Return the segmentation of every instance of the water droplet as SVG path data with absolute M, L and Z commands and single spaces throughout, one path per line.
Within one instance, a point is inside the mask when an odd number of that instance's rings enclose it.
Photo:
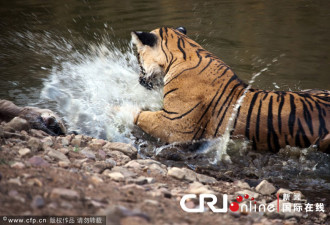
M 235 202 L 233 202 L 229 205 L 231 206 L 229 207 L 231 211 L 235 212 L 236 211 L 239 209 L 239 204 Z

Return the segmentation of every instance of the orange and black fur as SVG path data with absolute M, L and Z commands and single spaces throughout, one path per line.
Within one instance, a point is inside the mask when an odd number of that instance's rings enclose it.
M 155 112 L 147 111 L 141 111 L 135 118 L 135 122 L 142 130 L 164 142 L 183 142 L 195 140 L 216 138 L 223 135 L 236 103 L 247 87 L 226 64 L 217 57 L 203 48 L 185 35 L 186 31 L 183 27 L 175 29 L 163 27 L 150 32 L 132 32 L 133 43 L 136 45 L 142 72 L 140 83 L 151 89 L 153 80 L 159 79 L 163 81 L 164 89 L 163 109 Z M 315 144 L 320 150 L 330 152 L 330 92 L 326 91 L 285 92 L 279 91 L 268 91 L 250 88 L 247 92 L 242 105 L 238 108 L 231 133 L 232 137 L 245 137 L 251 141 L 255 150 L 268 150 L 276 152 L 288 145 L 290 146 L 307 147 Z

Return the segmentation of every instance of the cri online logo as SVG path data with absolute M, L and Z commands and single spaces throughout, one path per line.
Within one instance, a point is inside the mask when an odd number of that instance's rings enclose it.
M 188 195 L 184 195 L 180 201 L 180 205 L 183 210 L 187 212 L 194 213 L 203 212 L 205 211 L 204 206 L 205 202 L 209 208 L 210 208 L 212 212 L 219 213 L 224 213 L 228 212 L 228 205 L 227 203 L 228 199 L 228 195 L 226 194 L 223 195 L 222 208 L 216 208 L 215 205 L 217 202 L 217 197 L 213 194 L 200 194 L 199 197 L 199 207 L 197 208 L 188 208 L 185 203 L 187 199 L 190 199 L 197 198 L 197 195 L 193 194 L 186 194 Z M 255 202 L 253 197 L 252 197 L 249 204 L 241 204 L 241 208 L 241 209 L 245 209 L 247 211 L 267 211 L 271 212 L 275 211 L 275 206 L 271 204 L 267 205 L 267 208 L 265 204 L 260 204 L 258 210 L 256 206 L 256 200 Z M 237 202 L 242 202 L 243 201 L 243 197 L 241 196 L 237 196 L 236 201 L 238 201 L 236 202 L 231 202 L 229 206 L 229 209 L 234 212 L 239 210 L 240 206 L 238 203 Z M 246 194 L 245 193 L 244 198 L 244 199 L 248 200 L 250 195 Z M 207 201 L 204 200 L 207 199 Z

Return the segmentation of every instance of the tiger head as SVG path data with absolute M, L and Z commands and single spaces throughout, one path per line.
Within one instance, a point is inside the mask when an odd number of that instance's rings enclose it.
M 186 39 L 186 29 L 183 27 L 179 27 L 175 29 L 163 27 L 154 30 L 150 32 L 146 32 L 134 31 L 131 34 L 133 43 L 136 47 L 138 55 L 138 59 L 140 66 L 141 72 L 139 80 L 141 85 L 148 89 L 152 89 L 156 85 L 162 84 L 168 71 L 174 60 L 178 63 L 178 60 L 175 55 L 177 53 L 180 40 Z M 175 41 L 169 40 L 171 39 Z

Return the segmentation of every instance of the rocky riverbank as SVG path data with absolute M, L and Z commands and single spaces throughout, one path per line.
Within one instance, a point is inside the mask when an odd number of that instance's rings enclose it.
M 135 147 L 129 144 L 109 142 L 82 135 L 70 135 L 58 137 L 52 137 L 41 131 L 30 129 L 26 121 L 16 118 L 7 124 L 3 122 L 0 127 L 0 215 L 45 215 L 60 216 L 107 215 L 107 224 L 282 224 L 324 224 L 329 223 L 330 214 L 326 204 L 324 210 L 314 208 L 313 212 L 306 212 L 305 205 L 311 201 L 305 198 L 298 190 L 288 190 L 277 187 L 265 180 L 253 184 L 240 180 L 216 179 L 212 177 L 172 163 L 170 166 L 151 158 L 146 159 L 141 157 Z M 207 206 L 204 213 L 187 213 L 180 208 L 180 199 L 186 194 L 206 194 L 214 194 L 218 200 L 215 208 L 222 208 L 222 201 L 224 193 L 228 195 L 228 213 L 213 213 Z M 272 205 L 276 210 L 278 201 L 280 212 L 262 212 L 246 209 L 235 211 L 235 204 L 250 205 L 250 201 L 252 205 Z M 185 203 L 188 208 L 196 208 L 199 204 L 199 200 L 190 198 Z M 295 204 L 303 205 L 301 212 L 294 210 Z M 284 195 L 291 196 L 290 202 L 283 200 Z M 300 197 L 292 201 L 293 196 Z M 284 205 L 288 209 L 283 212 Z M 279 202 L 276 195 L 280 197 Z

